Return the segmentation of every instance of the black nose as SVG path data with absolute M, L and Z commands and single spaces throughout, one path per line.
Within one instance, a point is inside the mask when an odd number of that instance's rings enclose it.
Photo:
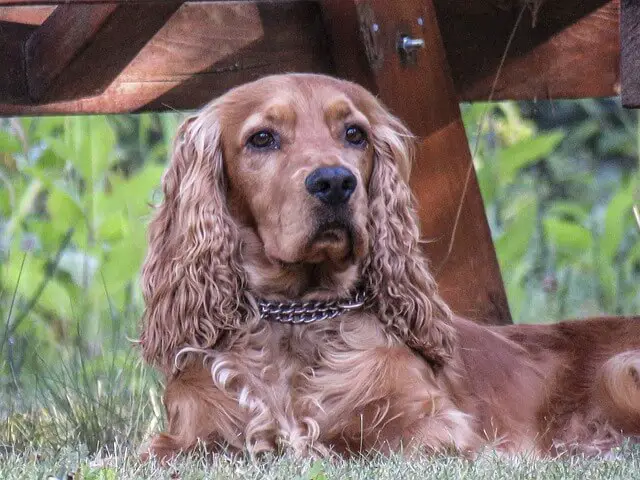
M 342 204 L 347 202 L 357 186 L 357 179 L 349 170 L 343 167 L 323 167 L 315 170 L 306 178 L 305 183 L 306 188 L 309 193 L 325 203 L 333 206 Z

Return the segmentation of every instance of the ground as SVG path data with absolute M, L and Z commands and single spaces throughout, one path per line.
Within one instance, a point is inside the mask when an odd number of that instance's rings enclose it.
M 112 456 L 92 457 L 70 448 L 55 455 L 45 456 L 32 452 L 18 454 L 8 451 L 0 454 L 0 478 L 4 480 L 32 479 L 89 480 L 178 479 L 182 480 L 199 479 L 249 480 L 256 479 L 316 480 L 423 479 L 435 480 L 470 479 L 504 479 L 513 480 L 538 478 L 547 480 L 631 479 L 640 478 L 640 447 L 624 447 L 604 458 L 588 459 L 578 457 L 550 460 L 538 460 L 524 457 L 510 458 L 488 452 L 473 461 L 447 456 L 407 460 L 399 456 L 349 460 L 297 460 L 289 458 L 268 458 L 253 462 L 248 459 L 218 457 L 210 459 L 198 455 L 180 459 L 164 467 L 152 462 L 140 463 L 134 453 L 124 451 Z

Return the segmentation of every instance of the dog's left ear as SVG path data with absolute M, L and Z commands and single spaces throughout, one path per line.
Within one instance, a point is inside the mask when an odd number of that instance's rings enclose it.
M 184 349 L 213 348 L 224 338 L 231 337 L 246 327 L 247 308 L 242 295 L 244 275 L 240 262 L 240 241 L 235 223 L 227 208 L 220 121 L 215 102 L 199 114 L 186 120 L 177 133 L 171 162 L 163 178 L 164 197 L 149 227 L 149 249 L 142 269 L 141 282 L 146 305 L 141 336 L 144 359 L 168 373 L 174 369 L 179 352 Z
M 455 333 L 451 324 L 451 312 L 438 294 L 436 283 L 429 271 L 427 261 L 419 244 L 420 233 L 411 192 L 407 182 L 415 152 L 414 137 L 401 121 L 385 111 L 379 115 L 372 129 L 372 143 L 375 151 L 373 171 L 369 186 L 369 209 L 368 228 L 370 241 L 369 254 L 365 262 L 364 271 L 368 291 L 376 305 L 378 317 L 409 344 L 438 364 L 444 363 L 452 354 Z

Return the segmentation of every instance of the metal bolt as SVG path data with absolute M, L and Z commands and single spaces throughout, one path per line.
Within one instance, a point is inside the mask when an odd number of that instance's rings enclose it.
M 408 36 L 402 36 L 398 46 L 399 50 L 406 54 L 410 53 L 424 47 L 425 43 L 423 39 L 419 38 L 412 38 Z

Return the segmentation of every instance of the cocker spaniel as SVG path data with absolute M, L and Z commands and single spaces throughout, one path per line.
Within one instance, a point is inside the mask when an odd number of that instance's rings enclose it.
M 144 358 L 165 373 L 168 431 L 152 438 L 148 453 L 163 459 L 192 448 L 201 440 L 212 450 L 223 448 L 252 453 L 289 451 L 299 455 L 407 450 L 472 454 L 487 445 L 508 452 L 552 454 L 568 451 L 592 453 L 609 449 L 627 436 L 640 435 L 640 319 L 595 319 L 554 325 L 486 327 L 456 317 L 440 297 L 419 244 L 419 231 L 408 185 L 414 140 L 406 127 L 364 89 L 352 83 L 320 75 L 290 74 L 272 76 L 235 88 L 184 122 L 177 134 L 172 162 L 163 178 L 164 199 L 149 227 L 149 251 L 141 275 L 146 306 L 141 337 Z

